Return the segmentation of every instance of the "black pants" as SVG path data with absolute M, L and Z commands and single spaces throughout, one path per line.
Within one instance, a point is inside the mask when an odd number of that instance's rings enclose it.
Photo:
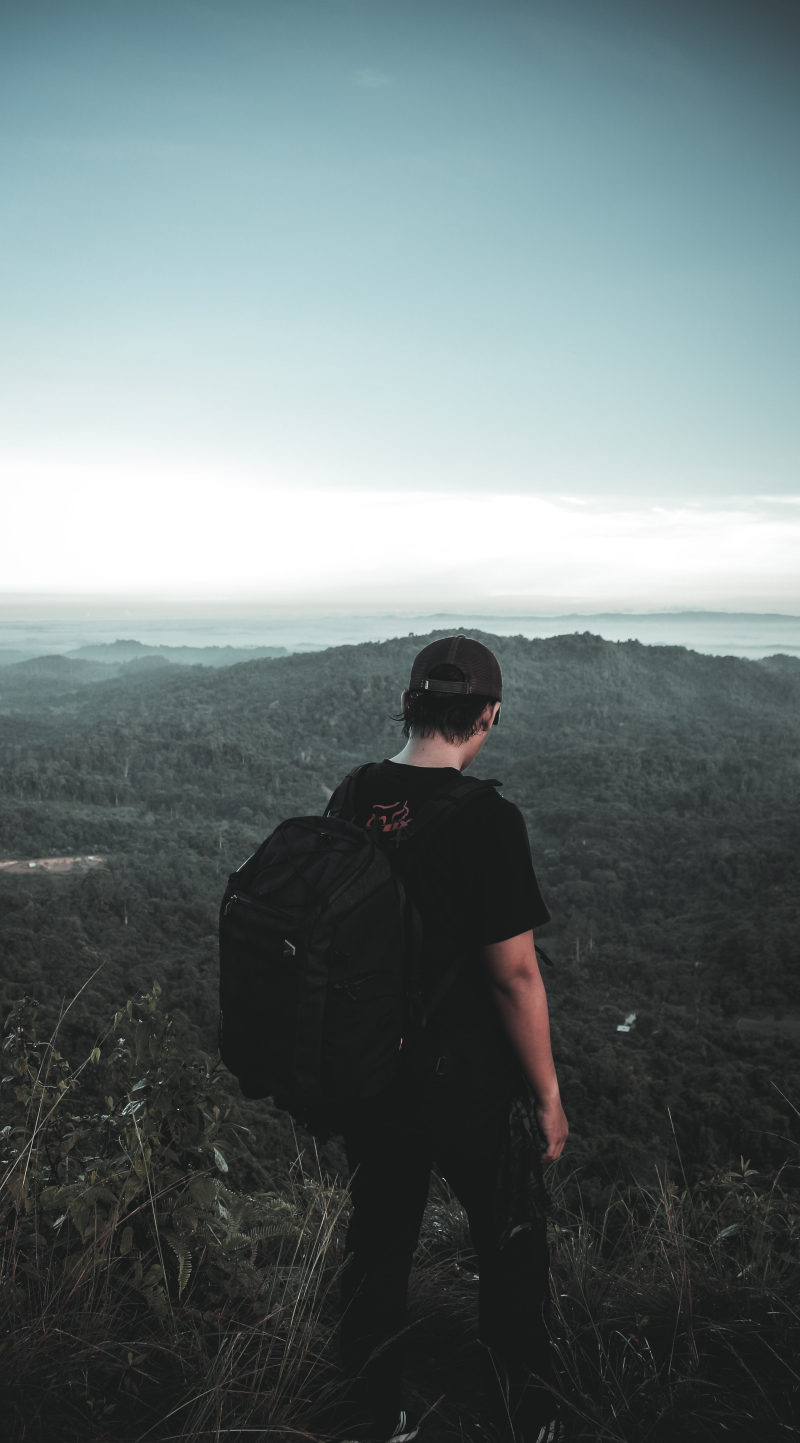
M 511 1412 L 538 1417 L 552 1412 L 544 1384 L 549 1380 L 548 1299 L 549 1285 L 544 1194 L 538 1149 L 533 1143 L 521 1168 L 518 1136 L 515 1155 L 509 1160 L 509 1095 L 492 1101 L 423 1091 L 417 1096 L 400 1087 L 392 1094 L 350 1106 L 343 1131 L 351 1177 L 352 1215 L 346 1238 L 347 1255 L 343 1277 L 342 1362 L 352 1383 L 351 1395 L 381 1430 L 391 1431 L 399 1410 L 407 1286 L 434 1164 L 465 1209 L 479 1268 L 479 1325 L 481 1341 L 491 1350 L 491 1364 L 506 1381 Z

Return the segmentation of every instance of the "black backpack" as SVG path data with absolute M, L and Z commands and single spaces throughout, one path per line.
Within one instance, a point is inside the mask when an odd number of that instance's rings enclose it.
M 452 776 L 403 833 L 375 835 L 345 818 L 354 810 L 356 788 L 367 767 L 360 767 L 335 792 L 324 816 L 292 818 L 282 823 L 229 879 L 220 910 L 220 992 L 219 1049 L 223 1062 L 236 1076 L 246 1097 L 270 1097 L 304 1123 L 346 1098 L 375 1096 L 397 1076 L 401 1049 L 423 1028 L 458 975 L 461 957 L 455 935 L 452 955 L 433 988 L 424 989 L 420 975 L 422 936 L 418 914 L 406 893 L 396 863 L 399 834 L 405 847 L 420 830 L 439 825 L 456 809 L 498 782 Z

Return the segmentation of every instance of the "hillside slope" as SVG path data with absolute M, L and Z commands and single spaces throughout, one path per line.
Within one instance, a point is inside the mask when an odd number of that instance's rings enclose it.
M 506 684 L 501 723 L 481 757 L 482 774 L 497 776 L 526 817 L 540 881 L 554 918 L 540 938 L 557 965 L 548 974 L 557 1051 L 574 1129 L 573 1156 L 602 1177 L 651 1165 L 653 1149 L 673 1146 L 668 1106 L 686 1158 L 744 1154 L 783 1162 L 794 1120 L 777 1091 L 798 1098 L 796 1032 L 738 1026 L 740 1019 L 794 1021 L 799 1012 L 797 858 L 800 843 L 800 663 L 779 657 L 758 663 L 578 635 L 542 640 L 482 637 L 499 654 Z M 396 714 L 412 657 L 428 637 L 247 662 L 224 669 L 125 666 L 116 671 L 62 658 L 3 669 L 0 708 L 0 814 L 3 856 L 17 859 L 92 854 L 108 858 L 105 868 L 69 876 L 0 875 L 3 1005 L 28 990 L 52 1016 L 98 966 L 101 970 L 67 1020 L 89 1043 L 126 994 L 159 976 L 188 1044 L 214 1049 L 217 907 L 226 875 L 284 815 L 320 812 L 332 787 L 353 763 L 395 753 L 400 737 Z M 616 1030 L 630 1012 L 637 1016 L 629 1034 Z

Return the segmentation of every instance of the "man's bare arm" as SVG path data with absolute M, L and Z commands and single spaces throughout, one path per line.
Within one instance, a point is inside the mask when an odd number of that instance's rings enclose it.
M 495 1001 L 505 1029 L 534 1092 L 536 1117 L 546 1145 L 542 1158 L 546 1164 L 561 1156 L 568 1134 L 568 1124 L 561 1103 L 558 1081 L 552 1056 L 547 999 L 536 956 L 532 930 L 501 942 L 485 945 L 483 950 Z

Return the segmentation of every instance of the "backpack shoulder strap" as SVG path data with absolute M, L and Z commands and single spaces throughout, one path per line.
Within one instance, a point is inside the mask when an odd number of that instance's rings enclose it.
M 365 763 L 352 770 L 335 789 L 330 798 L 324 813 L 324 818 L 341 817 L 350 821 L 357 811 L 356 802 L 360 779 L 376 764 L 372 763 Z
M 433 827 L 437 827 L 456 811 L 488 790 L 499 788 L 503 784 L 495 779 L 479 779 L 460 776 L 447 779 L 441 791 L 425 803 L 419 816 L 401 836 L 403 842 L 416 838 L 422 829 L 429 830 Z

